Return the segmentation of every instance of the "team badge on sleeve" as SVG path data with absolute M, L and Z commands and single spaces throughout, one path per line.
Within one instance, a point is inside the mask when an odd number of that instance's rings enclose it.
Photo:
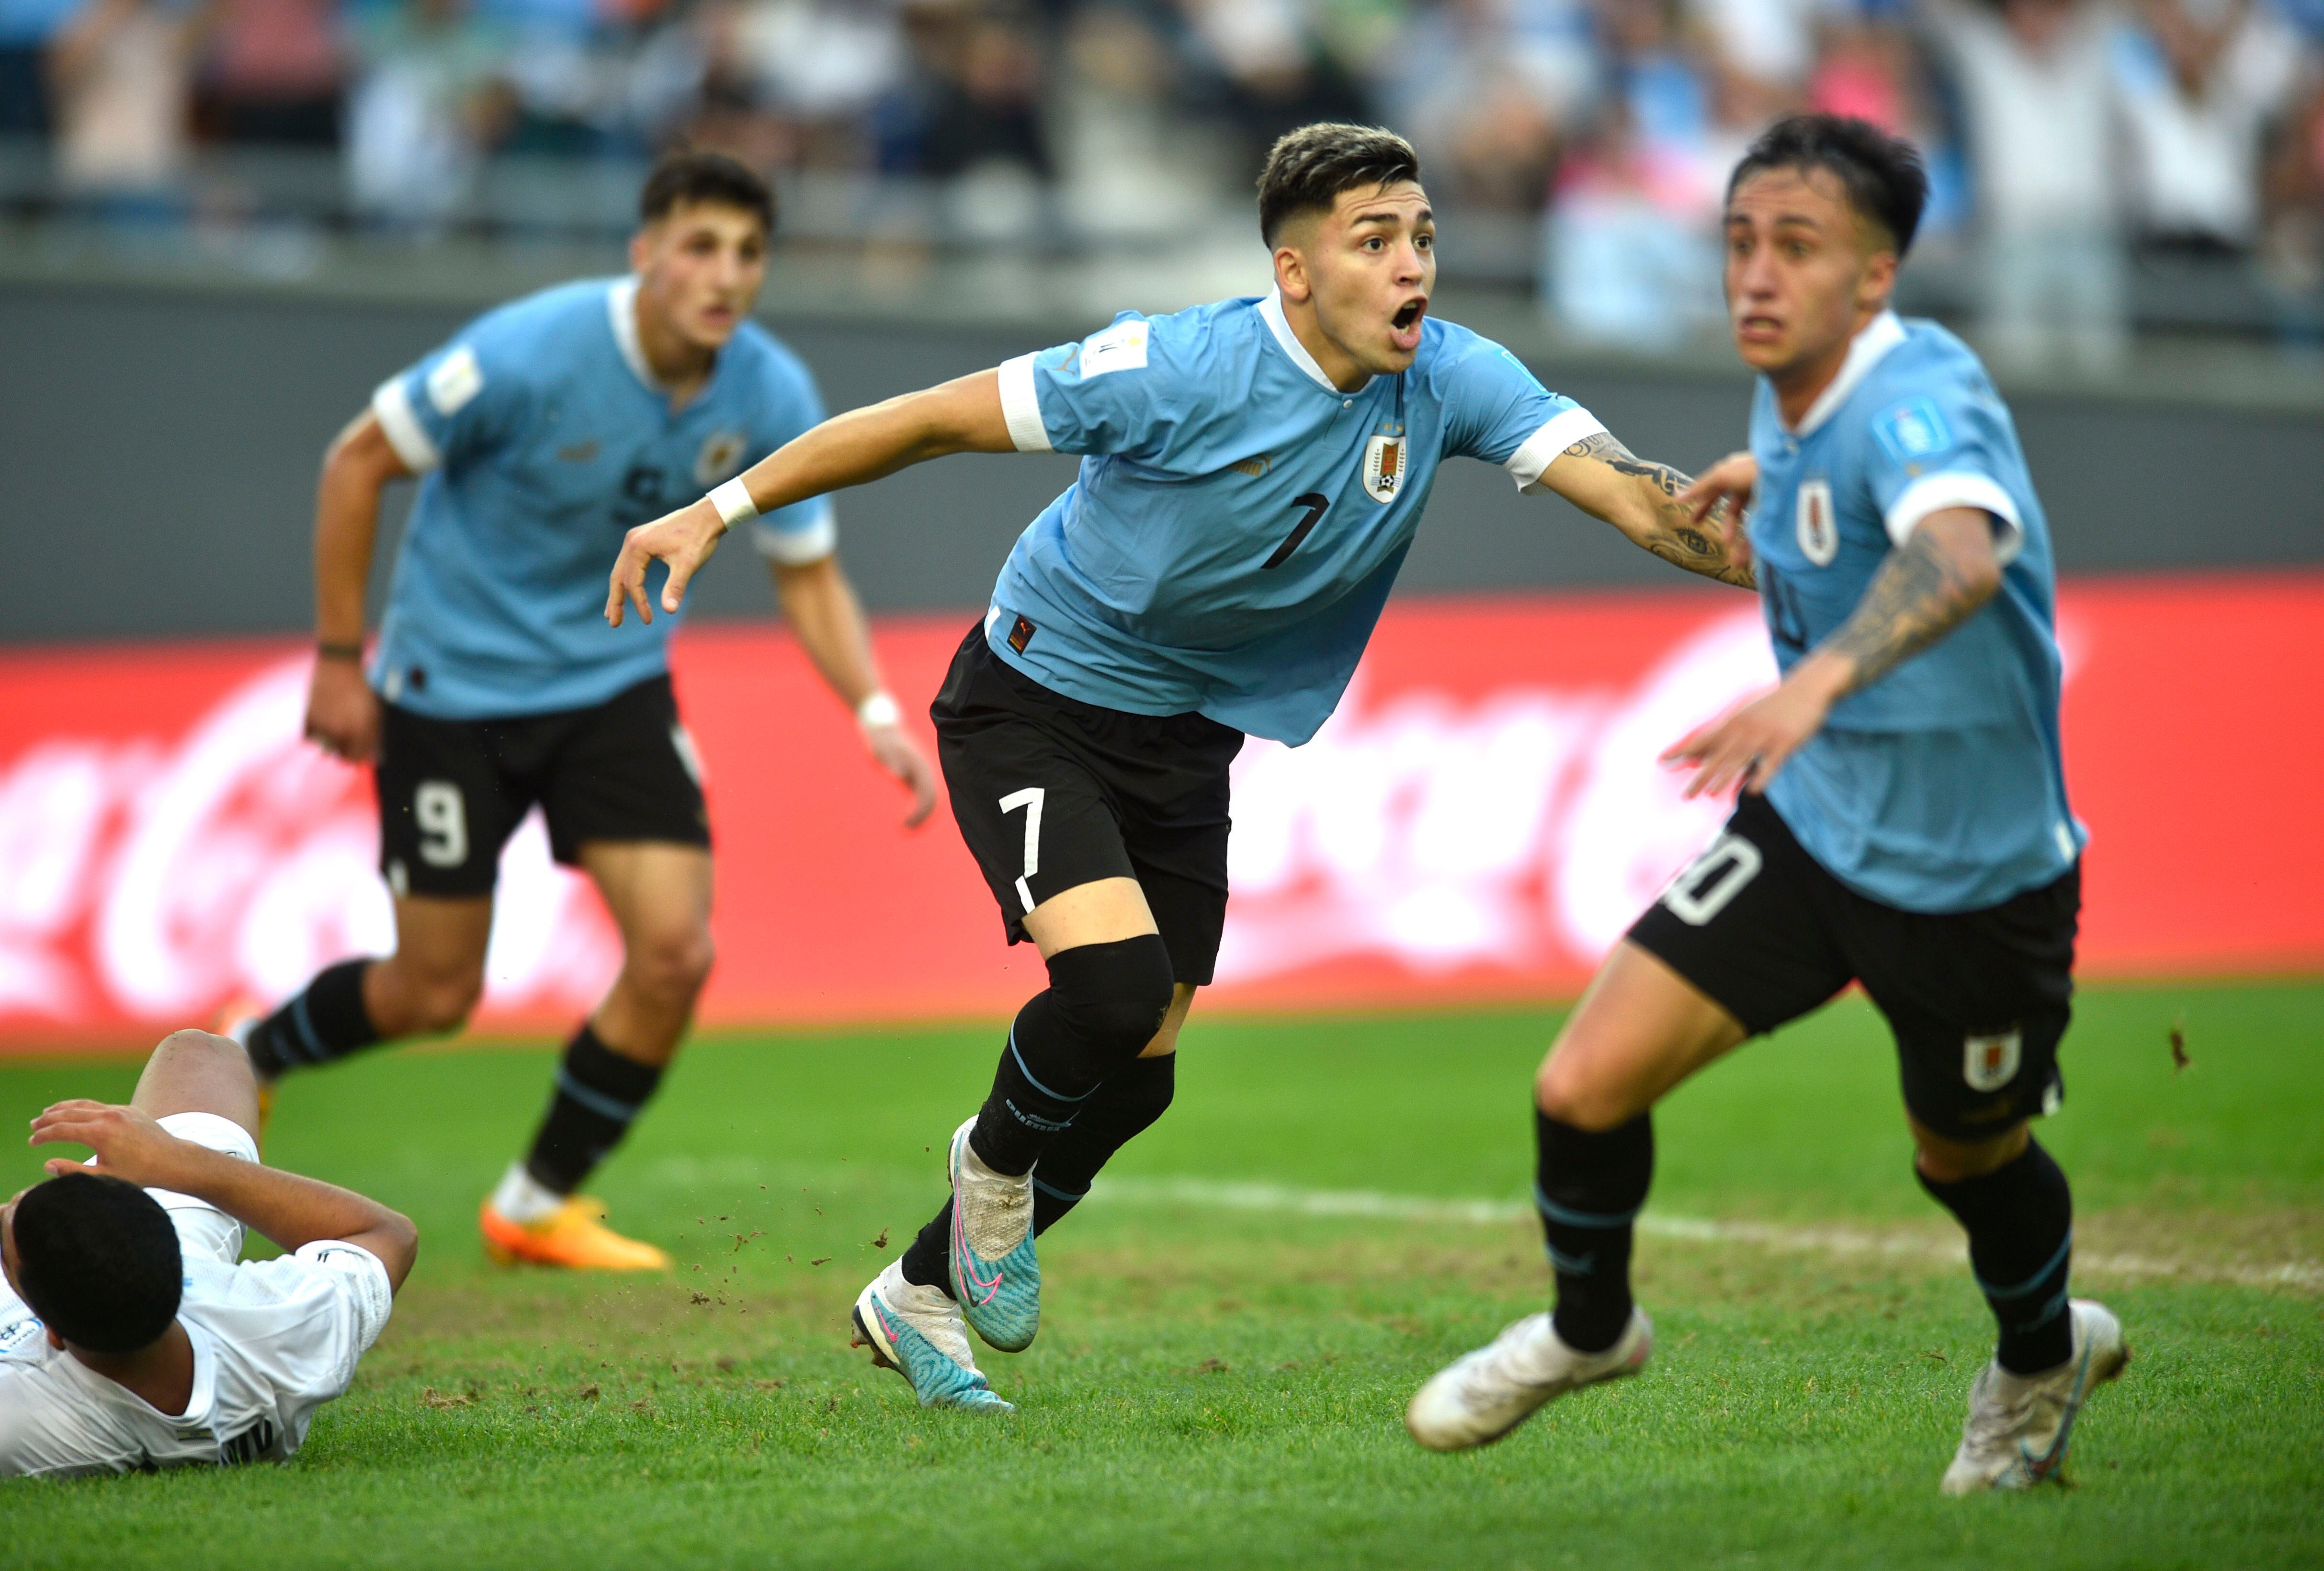
M 1142 368 L 1148 365 L 1149 324 L 1144 319 L 1135 318 L 1121 320 L 1083 341 L 1081 347 L 1081 377 L 1085 380 L 1114 371 Z
M 1877 439 L 1894 461 L 1908 465 L 1942 452 L 1953 446 L 1953 439 L 1944 417 L 1932 400 L 1923 397 L 1912 399 L 1889 409 L 1876 420 L 1872 426 Z
M 1407 443 L 1404 434 L 1374 433 L 1369 439 L 1363 459 L 1361 475 L 1364 489 L 1376 502 L 1385 504 L 1396 500 L 1405 474 Z
M 1969 1036 L 1965 1042 L 1964 1079 L 1972 1089 L 1982 1092 L 1998 1089 L 2015 1077 L 2020 1066 L 2022 1052 L 2022 1032 L 2014 1029 L 2005 1032 Z
M 695 460 L 694 479 L 706 488 L 726 478 L 735 471 L 745 453 L 747 439 L 744 432 L 730 430 L 721 430 L 711 434 L 705 441 Z
M 1831 486 L 1826 479 L 1805 480 L 1798 488 L 1796 506 L 1796 540 L 1802 552 L 1813 565 L 1829 566 L 1837 555 L 1839 541 Z
M 448 418 L 454 415 L 480 392 L 484 384 L 484 375 L 472 348 L 465 344 L 456 347 L 429 371 L 424 382 L 429 399 L 439 415 Z

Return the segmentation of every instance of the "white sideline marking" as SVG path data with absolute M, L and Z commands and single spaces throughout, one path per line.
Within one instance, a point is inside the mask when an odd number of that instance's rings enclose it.
M 1364 1190 L 1322 1190 L 1268 1183 L 1123 1177 L 1100 1179 L 1088 1197 L 1092 1202 L 1193 1206 L 1238 1210 L 1486 1225 L 1532 1219 L 1532 1206 L 1517 1202 L 1430 1198 Z M 1640 1216 L 1637 1227 L 1645 1234 L 1697 1243 L 1752 1244 L 1772 1249 L 1841 1255 L 1877 1255 L 1965 1264 L 1965 1245 L 1907 1233 L 1715 1220 L 1649 1212 Z M 2324 1264 L 2295 1261 L 2274 1265 L 2205 1264 L 2150 1256 L 2076 1252 L 2074 1271 L 2123 1278 L 2162 1278 L 2247 1286 L 2324 1289 Z

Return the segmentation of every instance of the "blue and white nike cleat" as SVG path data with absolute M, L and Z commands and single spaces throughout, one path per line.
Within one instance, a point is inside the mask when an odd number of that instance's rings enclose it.
M 976 1121 L 973 1116 L 956 1131 L 949 1149 L 949 1172 L 954 1192 L 953 1218 L 948 1252 L 948 1270 L 961 1311 L 968 1325 L 994 1349 L 1019 1352 L 1034 1341 L 1039 1320 L 1039 1274 L 1033 1233 L 1033 1191 L 1030 1173 L 1016 1178 L 993 1172 L 973 1151 L 969 1137 Z
M 2094 1300 L 2076 1299 L 2070 1301 L 2072 1356 L 2058 1368 L 2028 1376 L 2016 1375 L 1990 1362 L 1973 1382 L 1961 1443 L 1941 1482 L 1948 1495 L 1966 1495 L 1987 1490 L 2025 1490 L 2061 1474 L 2076 1419 L 2095 1388 L 2119 1376 L 2131 1357 L 2116 1317 Z
M 993 1392 L 975 1363 L 958 1306 L 938 1289 L 911 1283 L 903 1277 L 899 1260 L 892 1262 L 861 1292 L 851 1315 L 855 1335 L 850 1345 L 868 1346 L 876 1367 L 893 1369 L 909 1382 L 921 1406 L 1005 1413 L 1014 1410 L 1013 1405 Z

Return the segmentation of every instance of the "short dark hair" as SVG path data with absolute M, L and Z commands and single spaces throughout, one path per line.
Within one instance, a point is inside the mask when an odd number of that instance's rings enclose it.
M 1909 250 L 1927 200 L 1929 183 L 1923 162 L 1914 146 L 1863 119 L 1826 114 L 1803 114 L 1781 120 L 1759 135 L 1736 166 L 1728 186 L 1727 199 L 1750 177 L 1775 169 L 1824 170 L 1839 179 L 1854 210 L 1884 230 L 1900 261 Z
M 1386 128 L 1321 121 L 1288 132 L 1273 144 L 1258 180 L 1260 226 L 1263 240 L 1271 247 L 1285 223 L 1300 213 L 1330 209 L 1343 192 L 1360 188 L 1377 188 L 1419 179 L 1419 160 L 1407 140 Z
M 680 206 L 708 202 L 736 208 L 754 214 L 770 236 L 776 226 L 775 199 L 769 183 L 736 159 L 714 152 L 681 150 L 665 154 L 654 166 L 641 193 L 639 208 L 641 223 L 651 224 L 665 217 Z
M 182 1289 L 182 1258 L 179 1237 L 162 1207 L 145 1190 L 115 1177 L 88 1172 L 52 1178 L 28 1189 L 16 1203 L 13 1225 L 23 1297 L 42 1321 L 68 1342 L 98 1353 L 127 1353 L 147 1346 L 162 1335 L 178 1312 Z

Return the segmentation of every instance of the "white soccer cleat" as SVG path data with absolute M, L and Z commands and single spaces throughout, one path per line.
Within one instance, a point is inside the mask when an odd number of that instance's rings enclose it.
M 2092 1391 L 2120 1375 L 2131 1357 L 2117 1317 L 2095 1300 L 2071 1300 L 2072 1355 L 2056 1369 L 2020 1377 L 1990 1362 L 1973 1382 L 1961 1443 L 1941 1482 L 1944 1493 L 1957 1497 L 1992 1489 L 2027 1489 L 2060 1474 L 2076 1419 Z
M 1558 1338 L 1547 1312 L 1529 1316 L 1512 1324 L 1491 1344 L 1463 1356 L 1431 1378 L 1414 1396 L 1406 1414 L 1406 1428 L 1420 1445 L 1434 1451 L 1452 1451 L 1481 1446 L 1501 1438 L 1551 1400 L 1582 1387 L 1638 1372 L 1651 1354 L 1652 1327 L 1646 1315 L 1635 1307 L 1628 1325 L 1612 1347 L 1597 1354 L 1579 1354 Z
M 1011 1176 L 995 1172 L 976 1156 L 969 1139 L 977 1121 L 973 1116 L 958 1127 L 949 1149 L 948 1160 L 954 1199 L 947 1264 L 958 1305 L 969 1326 L 994 1349 L 1020 1352 L 1033 1342 L 1038 1329 L 1040 1278 L 1034 1234 L 1032 1174 Z
M 851 1345 L 869 1347 L 875 1365 L 894 1370 L 907 1380 L 923 1406 L 1005 1412 L 1014 1406 L 992 1391 L 975 1363 L 958 1305 L 938 1289 L 912 1283 L 903 1276 L 899 1260 L 891 1262 L 861 1293 L 851 1316 L 855 1335 Z

